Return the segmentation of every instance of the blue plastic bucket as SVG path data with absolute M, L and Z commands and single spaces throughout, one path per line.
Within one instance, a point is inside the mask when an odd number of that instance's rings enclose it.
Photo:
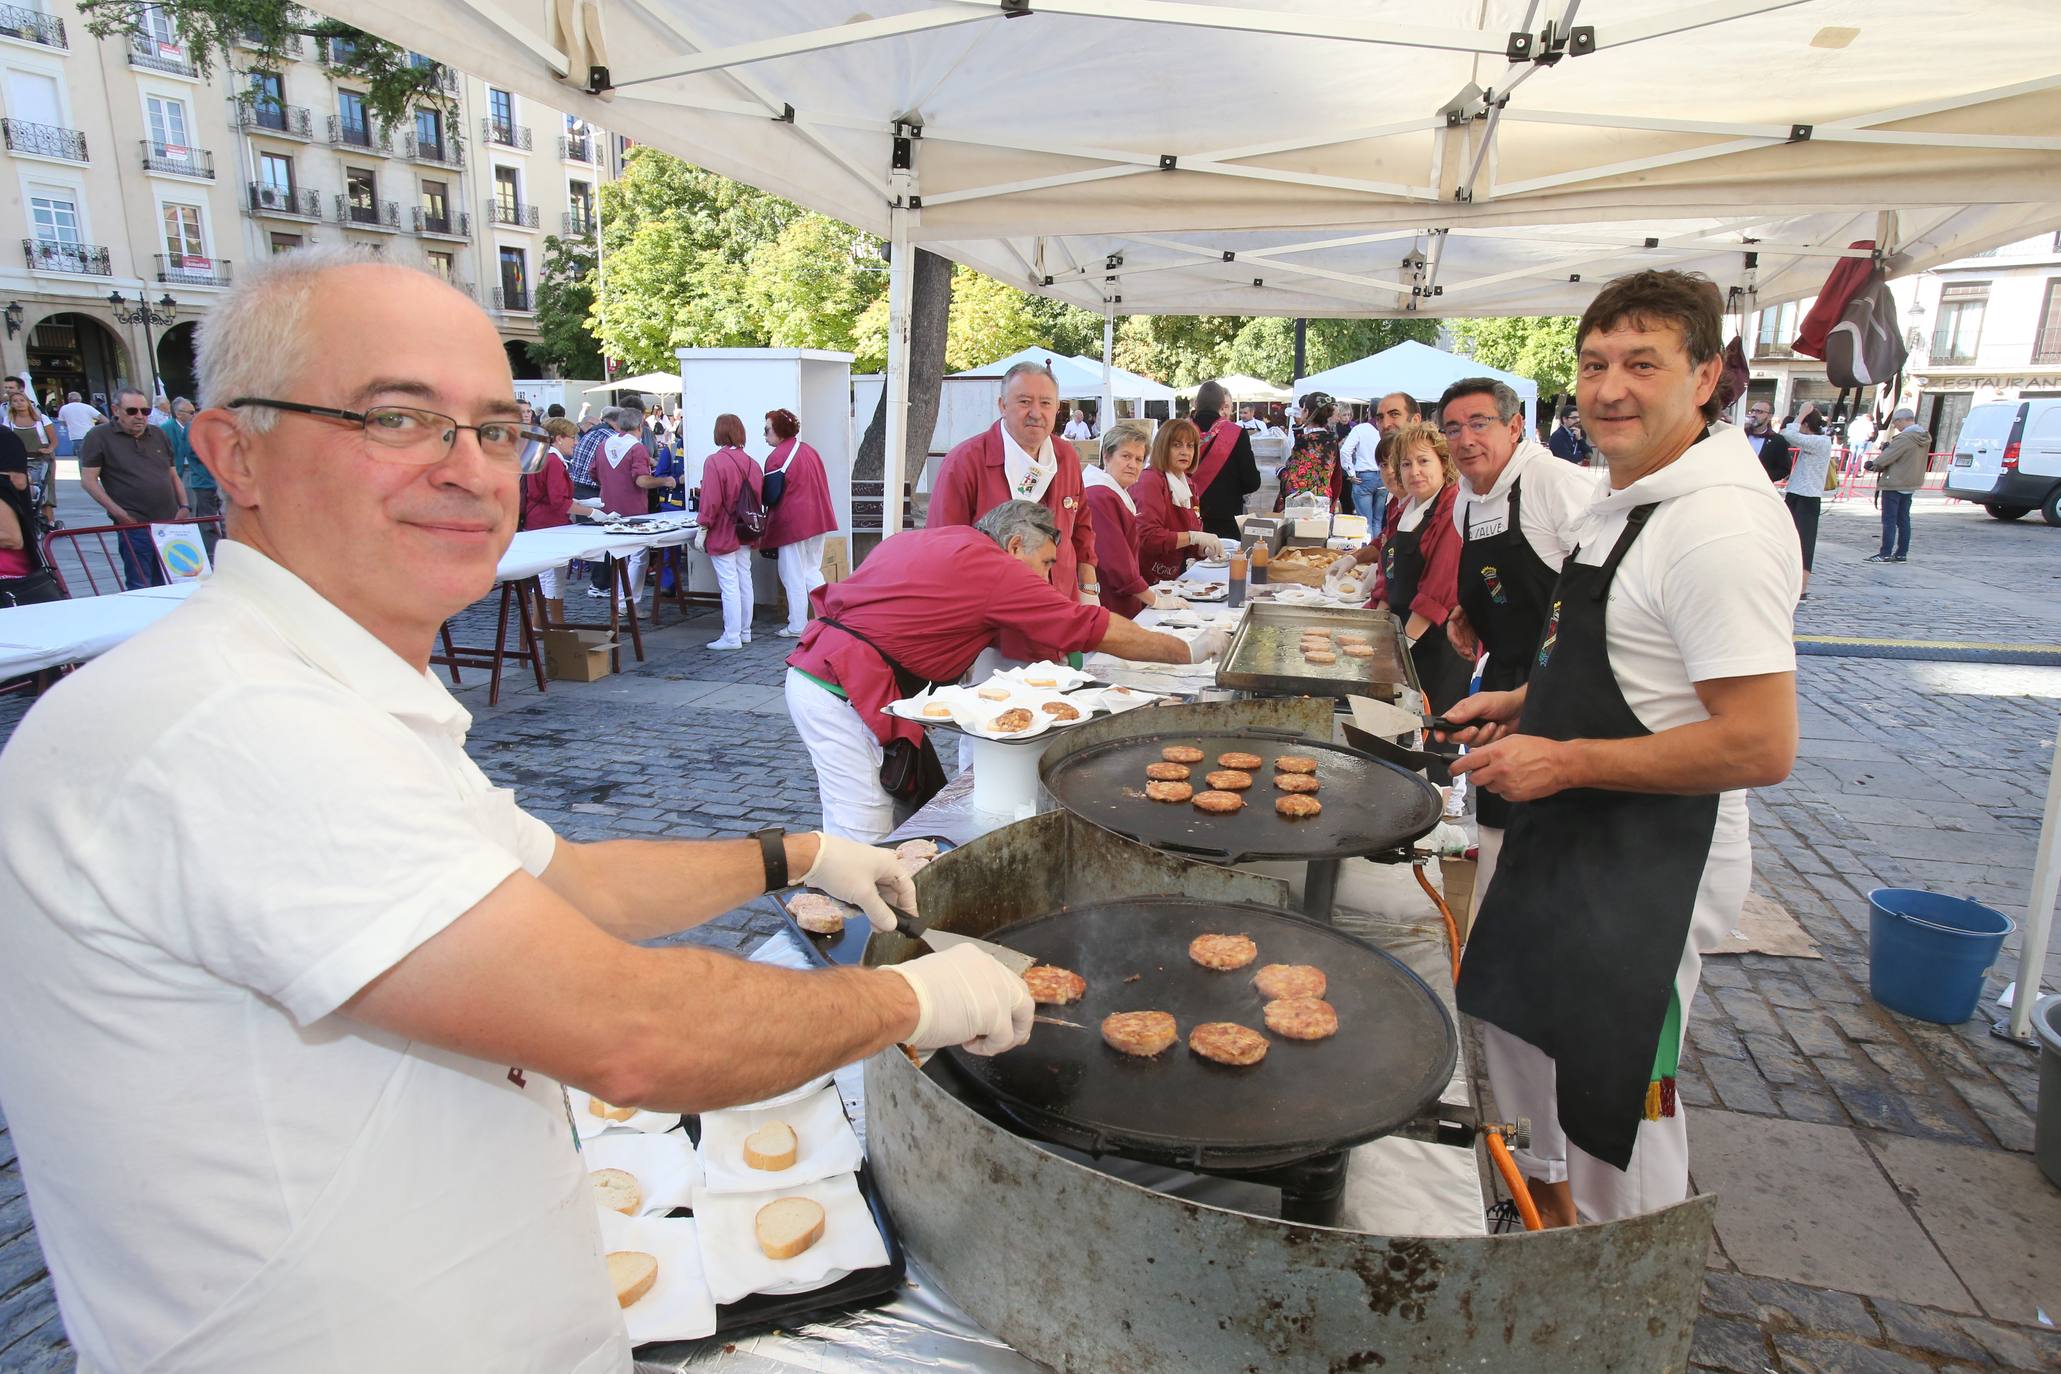
M 1875 1001 L 1895 1012 L 1942 1024 L 1960 1024 L 1975 1014 L 1985 976 L 2016 924 L 2004 914 L 1970 900 L 1912 889 L 1882 887 L 1871 891 L 1870 992 Z

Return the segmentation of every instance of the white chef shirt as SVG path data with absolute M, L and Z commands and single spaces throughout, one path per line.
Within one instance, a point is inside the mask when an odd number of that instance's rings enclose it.
M 1523 440 L 1488 492 L 1477 495 L 1464 475 L 1453 508 L 1455 525 L 1464 537 L 1488 537 L 1507 528 L 1510 487 L 1521 477 L 1520 526 L 1527 543 L 1547 567 L 1558 570 L 1575 544 L 1574 528 L 1608 480 L 1598 478 L 1602 471 L 1568 463 L 1535 441 Z
M 1619 567 L 1609 595 L 1606 625 L 1608 658 L 1620 691 L 1640 722 L 1655 732 L 1710 718 L 1693 686 L 1700 681 L 1795 671 L 1794 612 L 1801 586 L 1800 550 L 1791 519 L 1740 431 L 1726 428 L 1694 445 L 1674 463 L 1618 492 L 1605 485 L 1577 523 L 1578 564 L 1598 567 L 1608 558 L 1636 505 L 1661 502 Z M 1721 794 L 1717 840 L 1743 840 L 1748 832 L 1744 790 Z
M 368 1370 L 627 1371 L 632 1363 L 561 1087 L 547 1078 L 409 1042 L 336 1013 L 351 996 L 462 915 L 519 868 L 541 873 L 556 841 L 465 756 L 468 715 L 433 676 L 414 670 L 297 577 L 242 543 L 223 541 L 213 577 L 175 612 L 58 685 L 25 717 L 0 760 L 0 1087 L 67 1330 L 86 1370 L 187 1374 L 363 1374 Z
M 1362 420 L 1353 425 L 1341 445 L 1340 459 L 1346 470 L 1357 474 L 1378 472 L 1377 452 L 1381 437 L 1376 425 Z

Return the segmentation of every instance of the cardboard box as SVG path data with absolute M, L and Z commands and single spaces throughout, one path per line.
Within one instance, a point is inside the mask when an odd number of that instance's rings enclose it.
M 592 682 L 610 674 L 613 637 L 606 630 L 584 630 L 553 628 L 542 631 L 547 674 L 553 680 Z
M 1477 871 L 1477 861 L 1458 857 L 1440 858 L 1440 867 L 1443 880 L 1443 895 L 1453 916 L 1463 944 L 1471 933 L 1471 907 Z
M 840 582 L 851 575 L 851 569 L 847 541 L 843 536 L 831 536 L 825 541 L 823 558 L 820 569 L 826 583 Z

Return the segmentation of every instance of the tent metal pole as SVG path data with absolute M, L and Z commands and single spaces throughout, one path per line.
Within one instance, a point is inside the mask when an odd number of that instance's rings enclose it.
M 1105 294 L 1102 342 L 1102 380 L 1101 409 L 1098 414 L 1097 433 L 1106 432 L 1115 417 L 1113 402 L 1113 340 L 1114 298 Z
M 2057 839 L 2061 839 L 2061 731 L 2057 737 L 2024 927 L 2021 932 L 2021 947 L 2013 1005 L 2009 1021 L 2011 1038 L 2027 1042 L 2031 1035 L 2031 1019 L 2040 986 L 2061 877 L 2061 863 L 2057 863 Z
M 890 209 L 889 312 L 885 390 L 885 431 L 882 536 L 890 536 L 901 531 L 908 433 L 909 362 L 915 249 L 910 240 L 910 209 L 899 204 Z

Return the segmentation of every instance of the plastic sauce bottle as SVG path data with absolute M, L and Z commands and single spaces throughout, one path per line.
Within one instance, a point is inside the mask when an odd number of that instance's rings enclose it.
M 1235 608 L 1245 605 L 1248 569 L 1247 559 L 1243 547 L 1234 547 L 1229 557 L 1228 568 L 1228 607 Z
M 1270 556 L 1268 544 L 1261 542 L 1254 547 L 1250 561 L 1250 583 L 1254 586 L 1266 585 L 1268 581 L 1268 571 Z

